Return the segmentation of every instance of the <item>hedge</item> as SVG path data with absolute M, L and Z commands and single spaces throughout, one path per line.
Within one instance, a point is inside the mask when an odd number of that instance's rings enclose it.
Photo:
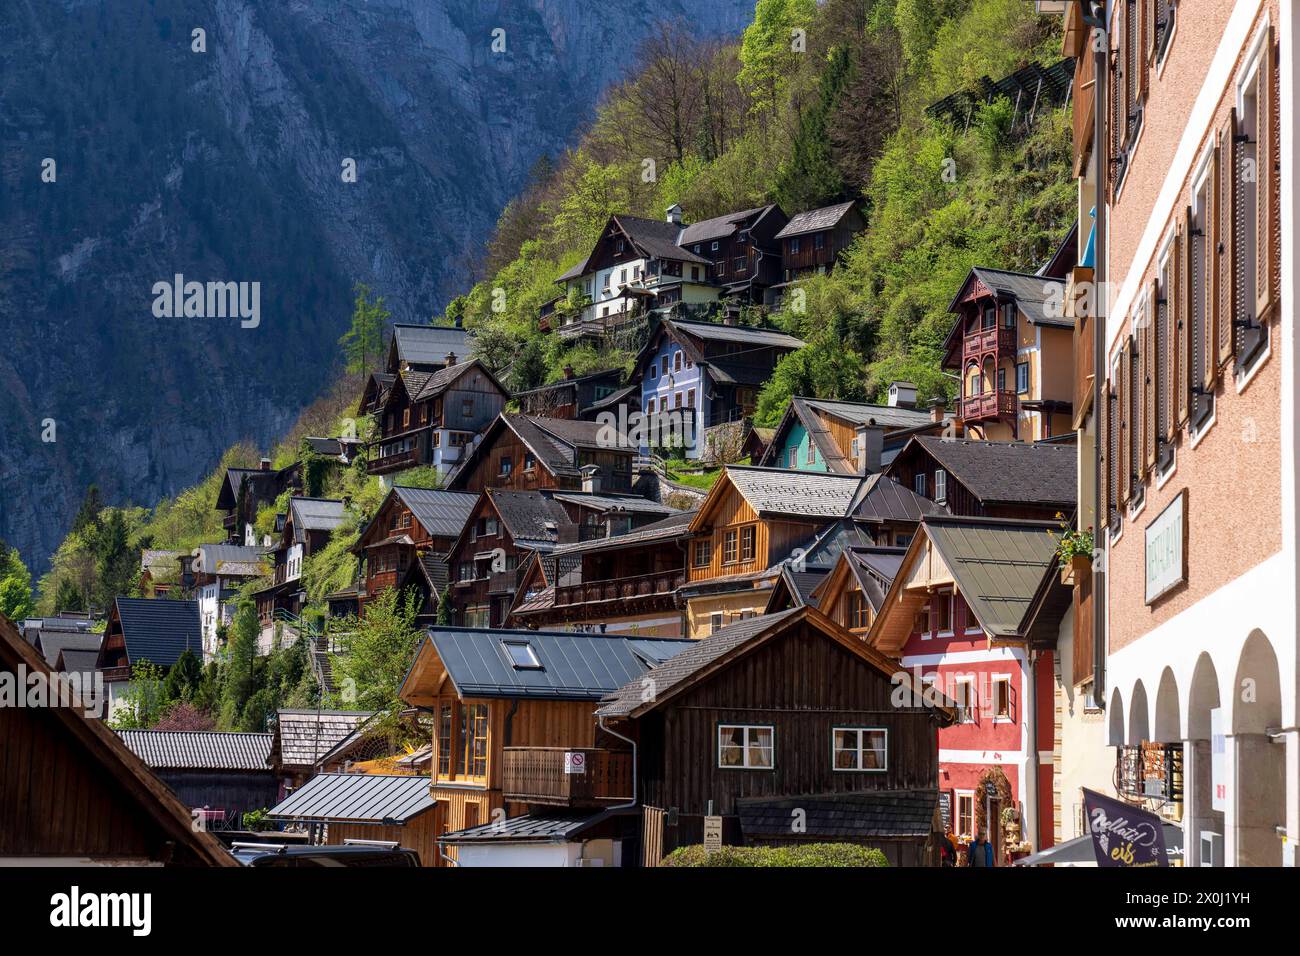
M 774 847 L 725 846 L 710 853 L 701 845 L 684 846 L 674 851 L 663 860 L 661 865 L 671 867 L 884 867 L 889 865 L 881 850 L 843 843 L 816 843 L 810 844 Z

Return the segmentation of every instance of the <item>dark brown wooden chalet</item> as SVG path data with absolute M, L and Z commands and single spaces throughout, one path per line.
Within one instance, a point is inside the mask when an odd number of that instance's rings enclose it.
M 102 721 L 86 715 L 97 708 L 82 696 L 79 706 L 0 706 L 0 735 L 5 759 L 0 761 L 0 867 L 7 864 L 233 866 L 237 863 L 213 835 L 195 827 L 189 810 Z M 0 616 L 0 680 L 25 694 L 34 679 L 49 681 L 50 670 L 36 649 L 27 643 L 7 619 Z
M 851 842 L 881 849 L 893 865 L 934 865 L 940 828 L 938 809 L 938 729 L 954 719 L 949 700 L 938 694 L 924 695 L 894 663 L 815 609 L 806 607 L 739 622 L 723 629 L 625 685 L 596 711 L 602 725 L 636 741 L 637 791 L 643 809 L 644 863 L 653 865 L 678 846 L 702 842 L 705 815 L 721 815 L 724 844 L 773 845 L 807 842 Z M 900 702 L 897 681 L 915 693 Z
M 429 371 L 427 366 L 402 370 L 388 389 L 383 404 L 375 413 L 379 436 L 368 445 L 367 471 L 371 474 L 386 474 L 417 466 L 432 465 L 444 474 L 460 461 L 479 433 L 503 410 L 510 395 L 480 360 L 462 361 L 449 352 L 442 368 Z
M 781 282 L 781 242 L 775 237 L 790 221 L 778 204 L 769 205 L 730 213 L 684 226 L 678 238 L 678 244 L 711 262 L 710 275 L 714 283 L 722 287 L 722 296 L 750 304 L 764 304 L 766 289 Z
M 547 418 L 504 412 L 488 427 L 483 437 L 448 480 L 449 489 L 478 493 L 489 487 L 522 490 L 554 489 L 629 492 L 632 484 L 632 465 L 636 449 L 617 446 L 617 441 L 610 441 L 610 430 L 595 422 Z
M 685 554 L 692 512 L 683 512 L 617 535 L 561 545 L 547 554 L 538 552 L 522 567 L 520 585 L 507 622 L 510 626 L 585 630 L 668 638 L 687 636 L 685 610 L 678 606 L 676 592 L 685 582 Z
M 563 379 L 546 385 L 513 394 L 523 414 L 547 418 L 593 420 L 603 411 L 617 412 L 620 405 L 627 405 L 629 397 L 636 391 L 633 387 L 623 385 L 623 369 L 611 369 L 580 376 L 574 374 L 572 367 L 565 367 Z M 635 409 L 636 403 L 634 398 L 630 406 Z
M 857 233 L 865 228 L 865 219 L 852 201 L 798 213 L 775 236 L 782 244 L 782 262 L 784 281 L 790 282 L 809 274 L 831 272 L 841 253 L 848 248 Z
M 241 468 L 229 468 L 220 487 L 215 507 L 224 513 L 223 524 L 229 543 L 250 546 L 259 545 L 253 527 L 259 510 L 275 502 L 278 497 L 287 490 L 299 494 L 303 489 L 301 462 L 297 462 L 282 469 L 273 469 L 270 458 L 262 458 L 257 469 Z
M 300 497 L 290 498 L 288 511 L 284 518 L 279 539 L 270 553 L 273 568 L 271 584 L 253 595 L 263 627 L 273 622 L 278 610 L 296 616 L 302 611 L 306 598 L 301 582 L 304 561 L 329 543 L 332 533 L 344 524 L 348 519 L 346 504 L 340 500 Z
M 1072 515 L 1076 504 L 1077 449 L 1073 444 L 1009 442 L 986 442 L 921 435 L 912 439 L 884 473 L 915 493 L 945 507 L 950 514 L 961 516 L 1053 519 L 1057 514 Z
M 428 566 L 428 573 L 435 587 L 448 579 L 445 558 L 446 553 L 459 536 L 476 502 L 476 495 L 451 491 L 394 486 L 359 536 L 352 552 L 363 559 L 363 584 L 359 597 L 361 606 L 385 589 L 396 587 L 406 579 L 408 572 L 417 561 Z M 435 608 L 441 590 L 432 598 Z
M 188 649 L 201 662 L 204 658 L 203 635 L 198 601 L 188 600 L 130 598 L 118 596 L 108 610 L 106 625 L 96 666 L 102 673 L 108 699 L 105 715 L 110 717 L 121 704 L 137 667 L 146 661 L 166 673 Z

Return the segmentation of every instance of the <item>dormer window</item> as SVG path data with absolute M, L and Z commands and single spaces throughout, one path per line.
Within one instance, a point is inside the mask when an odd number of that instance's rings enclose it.
M 539 670 L 543 667 L 530 644 L 526 642 L 503 641 L 502 646 L 515 670 Z

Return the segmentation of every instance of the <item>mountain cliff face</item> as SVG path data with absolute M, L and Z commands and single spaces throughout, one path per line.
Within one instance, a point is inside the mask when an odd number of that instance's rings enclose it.
M 423 321 L 469 283 L 463 265 L 540 156 L 561 150 L 609 83 L 623 76 L 638 41 L 658 19 L 683 16 L 703 35 L 738 34 L 752 15 L 752 0 L 320 0 L 307 2 L 11 0 L 0 7 L 0 501 L 0 532 L 39 573 L 65 532 L 86 485 L 97 482 L 109 503 L 150 504 L 201 477 L 230 443 L 247 437 L 266 447 L 330 380 L 355 281 L 369 282 L 399 321 Z M 258 322 L 156 309 L 156 283 L 188 282 L 257 283 Z

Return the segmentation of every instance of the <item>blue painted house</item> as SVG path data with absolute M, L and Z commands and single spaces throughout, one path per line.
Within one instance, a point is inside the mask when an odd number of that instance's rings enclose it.
M 892 459 L 913 434 L 943 431 L 946 421 L 944 415 L 915 408 L 915 389 L 906 382 L 895 382 L 890 387 L 890 404 L 882 405 L 825 400 L 796 397 L 792 399 L 760 465 L 804 471 L 843 474 L 863 474 L 878 471 Z

